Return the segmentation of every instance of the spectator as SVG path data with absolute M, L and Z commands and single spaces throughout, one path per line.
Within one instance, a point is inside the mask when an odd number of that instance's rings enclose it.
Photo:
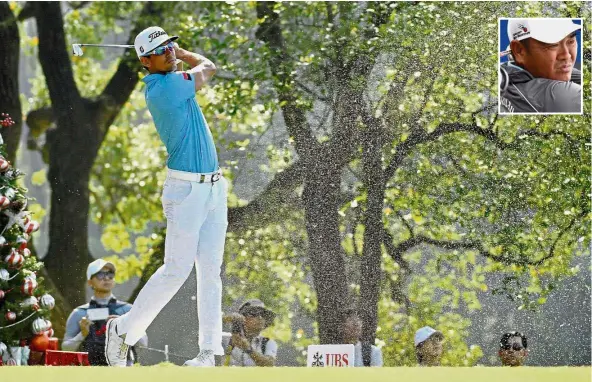
M 443 348 L 444 337 L 442 333 L 428 326 L 426 326 L 419 329 L 415 334 L 415 341 L 414 339 L 417 361 L 419 366 L 440 366 L 441 359 Z
M 522 366 L 528 354 L 527 347 L 527 340 L 526 336 L 519 332 L 513 331 L 504 334 L 500 341 L 499 356 L 503 366 Z
M 247 367 L 254 366 L 274 366 L 276 359 L 278 346 L 274 340 L 261 336 L 261 331 L 273 324 L 276 314 L 272 311 L 266 308 L 263 302 L 257 299 L 253 299 L 245 302 L 240 308 L 238 312 L 224 317 L 223 322 L 232 324 L 232 336 L 223 338 L 223 345 L 226 350 L 226 365 Z
M 88 352 L 89 364 L 97 366 L 107 366 L 104 354 L 106 325 L 107 319 L 117 317 L 129 311 L 132 305 L 116 299 L 112 293 L 116 269 L 114 264 L 98 258 L 87 266 L 87 283 L 94 291 L 89 303 L 78 307 L 70 315 L 66 324 L 66 332 L 62 344 L 62 349 L 69 351 L 81 351 Z M 130 352 L 129 364 L 133 363 L 135 358 L 135 352 Z M 143 346 L 147 346 L 147 338 L 145 335 L 139 343 Z
M 354 367 L 361 367 L 366 366 L 375 367 L 383 367 L 383 361 L 381 349 L 367 342 L 362 342 L 360 341 L 362 334 L 362 321 L 355 310 L 350 309 L 345 311 L 345 320 L 343 326 L 343 335 L 344 343 L 349 344 L 354 344 Z

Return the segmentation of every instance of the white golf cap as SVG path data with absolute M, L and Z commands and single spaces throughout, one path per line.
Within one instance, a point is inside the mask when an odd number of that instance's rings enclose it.
M 87 268 L 86 277 L 87 275 L 87 280 L 90 280 L 92 276 L 99 272 L 103 267 L 108 266 L 112 267 L 112 268 L 115 273 L 116 269 L 116 268 L 114 264 L 110 262 L 106 261 L 102 259 L 97 259 L 89 264 Z
M 178 39 L 178 36 L 170 36 L 161 28 L 156 26 L 152 26 L 145 29 L 136 36 L 134 44 L 135 49 L 138 57 L 145 56 L 164 42 L 168 40 L 174 41 L 174 40 Z
M 574 32 L 581 29 L 581 25 L 576 24 L 570 19 L 554 19 L 535 18 L 531 19 L 510 19 L 508 23 L 507 32 L 509 40 L 523 40 L 527 38 L 532 38 L 547 44 L 555 44 Z
M 416 347 L 421 343 L 425 341 L 431 337 L 433 335 L 437 333 L 441 336 L 443 337 L 442 333 L 428 326 L 426 326 L 417 330 L 415 334 L 414 343 Z

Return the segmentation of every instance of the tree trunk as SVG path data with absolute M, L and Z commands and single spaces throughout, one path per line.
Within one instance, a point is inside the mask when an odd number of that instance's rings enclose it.
M 52 187 L 51 206 L 49 225 L 49 243 L 48 254 L 44 260 L 47 268 L 57 289 L 68 298 L 68 302 L 74 306 L 82 304 L 86 301 L 84 286 L 86 282 L 86 267 L 93 259 L 88 248 L 88 215 L 89 205 L 88 174 L 79 174 L 71 173 L 72 177 L 69 182 L 63 182 L 55 173 L 51 166 L 49 179 Z
M 380 291 L 381 269 L 381 250 L 383 227 L 382 216 L 386 185 L 384 179 L 384 172 L 382 168 L 382 135 L 378 121 L 373 118 L 367 122 L 367 133 L 364 138 L 362 163 L 364 175 L 364 182 L 367 193 L 367 198 L 364 222 L 365 226 L 361 267 L 360 293 L 359 310 L 363 325 L 362 341 L 374 343 L 378 320 L 378 303 Z
M 343 313 L 350 303 L 348 292 L 344 259 L 339 230 L 339 211 L 341 169 L 319 159 L 307 173 L 303 195 L 305 207 L 306 228 L 309 242 L 309 258 L 311 262 L 313 281 L 318 303 L 317 314 L 317 321 L 319 325 L 319 335 L 321 343 L 341 343 L 343 339 L 342 331 Z
M 17 22 L 8 2 L 0 2 L 0 49 L 2 53 L 0 55 L 0 84 L 0 113 L 8 113 L 16 124 L 9 128 L 3 128 L 0 132 L 6 145 L 7 159 L 14 163 L 19 142 L 22 125 L 22 115 L 18 82 L 19 59 L 20 49 L 20 39 Z
M 60 3 L 41 3 L 38 7 L 36 20 L 39 37 L 39 56 L 52 102 L 53 112 L 58 128 L 47 133 L 47 142 L 49 149 L 49 164 L 48 179 L 52 189 L 49 225 L 49 246 L 45 264 L 55 286 L 68 300 L 71 305 L 77 305 L 85 303 L 85 268 L 92 259 L 88 247 L 89 174 L 99 145 L 95 139 L 97 126 L 92 123 L 95 115 L 80 95 L 74 81 L 66 44 Z

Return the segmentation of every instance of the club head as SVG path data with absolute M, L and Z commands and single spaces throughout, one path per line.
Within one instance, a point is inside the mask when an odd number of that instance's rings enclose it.
M 73 55 L 76 56 L 83 56 L 84 53 L 82 49 L 81 44 L 73 44 L 72 47 L 73 51 Z

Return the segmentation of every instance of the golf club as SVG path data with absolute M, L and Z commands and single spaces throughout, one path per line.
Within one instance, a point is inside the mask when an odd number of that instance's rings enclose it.
M 83 56 L 84 53 L 82 49 L 83 46 L 99 47 L 118 48 L 134 48 L 134 46 L 132 45 L 109 44 L 108 44 L 72 44 L 73 52 L 74 56 Z
M 133 49 L 134 45 L 109 44 L 72 44 L 73 51 L 73 55 L 76 56 L 83 56 L 84 53 L 82 49 L 83 46 L 97 47 L 108 48 L 120 48 Z M 179 59 L 178 58 L 174 64 L 178 65 L 183 62 Z

